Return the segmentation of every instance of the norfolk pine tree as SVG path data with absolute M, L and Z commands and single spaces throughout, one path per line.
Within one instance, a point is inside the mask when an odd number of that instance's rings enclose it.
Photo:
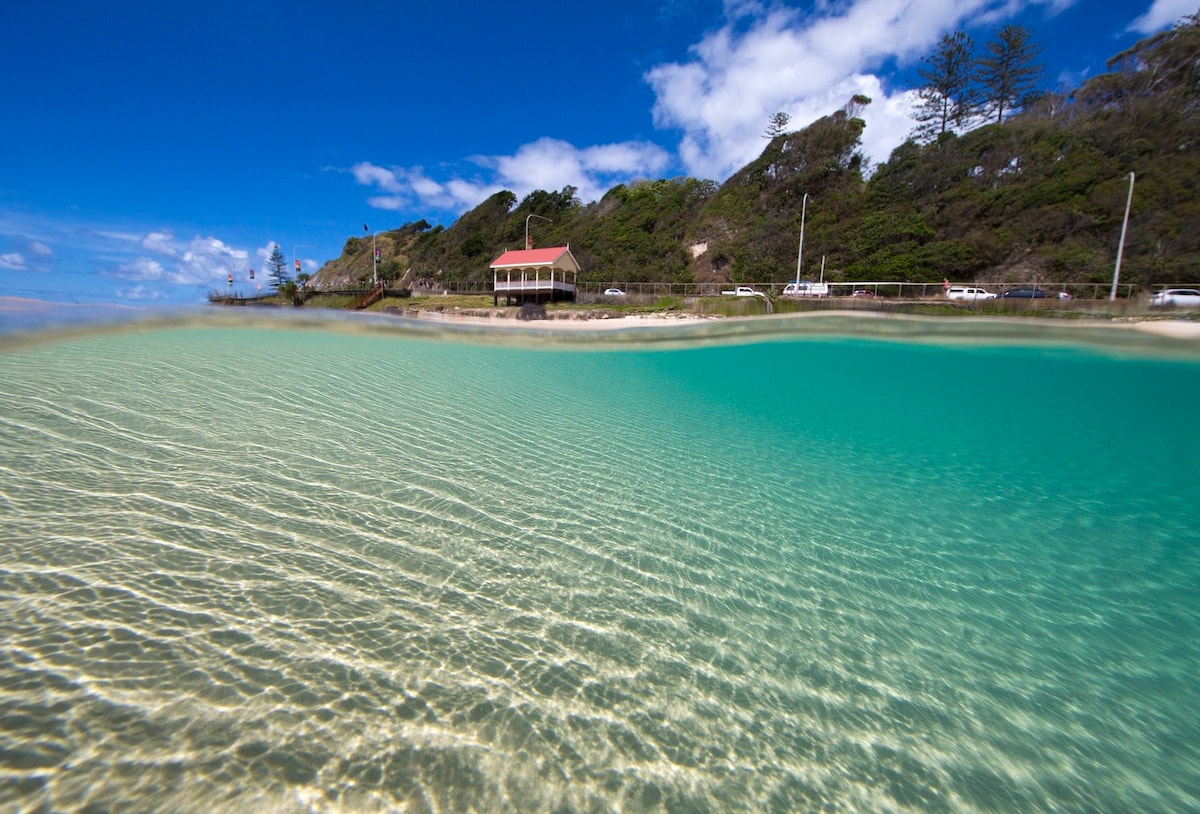
M 763 135 L 764 138 L 773 139 L 787 132 L 787 127 L 790 121 L 790 115 L 784 112 L 777 112 L 771 116 L 767 127 Z
M 1031 40 L 1031 33 L 1025 26 L 1006 24 L 998 31 L 996 39 L 986 45 L 987 55 L 978 60 L 977 79 L 982 92 L 984 106 L 989 114 L 995 114 L 996 123 L 1002 123 L 1006 111 L 1011 113 L 1035 88 L 1043 70 L 1043 66 L 1034 62 L 1043 47 Z
M 268 278 L 271 285 L 277 288 L 287 282 L 286 259 L 278 243 L 273 244 L 272 252 L 267 259 L 267 263 L 270 270 Z
M 960 31 L 944 35 L 934 53 L 925 59 L 925 65 L 917 71 L 925 84 L 917 91 L 921 101 L 910 115 L 919 123 L 913 134 L 921 141 L 930 142 L 937 140 L 948 131 L 963 127 L 976 113 L 978 106 L 974 75 L 973 42 L 969 36 Z

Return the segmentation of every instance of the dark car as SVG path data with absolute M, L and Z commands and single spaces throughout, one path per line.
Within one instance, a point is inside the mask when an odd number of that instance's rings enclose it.
M 1024 298 L 1028 299 L 1041 298 L 1045 298 L 1046 294 L 1043 290 L 1039 288 L 1022 287 L 1007 291 L 1000 295 L 1003 298 Z

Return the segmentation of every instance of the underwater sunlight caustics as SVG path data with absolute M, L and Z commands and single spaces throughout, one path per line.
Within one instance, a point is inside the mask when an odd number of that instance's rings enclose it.
M 1044 336 L 1033 326 L 972 343 L 917 321 L 850 320 L 834 331 L 702 329 L 657 343 L 646 333 L 432 333 L 404 322 L 197 321 L 8 338 L 0 348 L 0 803 L 6 811 L 1113 811 L 1172 812 L 1200 809 L 1200 432 L 1200 362 L 1194 354 Z

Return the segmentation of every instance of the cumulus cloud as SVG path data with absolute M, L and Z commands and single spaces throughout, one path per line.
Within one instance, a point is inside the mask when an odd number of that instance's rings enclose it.
M 360 162 L 351 168 L 352 173 L 359 184 L 377 187 L 386 192 L 397 193 L 403 191 L 403 185 L 399 180 L 395 171 L 374 165 L 369 162 Z
M 617 183 L 661 172 L 670 162 L 670 156 L 660 147 L 649 142 L 633 141 L 579 148 L 562 140 L 546 137 L 520 147 L 515 154 L 503 156 L 474 156 L 470 157 L 471 171 L 441 182 L 429 176 L 422 167 L 384 167 L 365 162 L 354 165 L 350 170 L 358 183 L 374 187 L 380 194 L 367 199 L 372 207 L 388 210 L 398 210 L 417 205 L 458 212 L 467 210 L 499 191 L 509 189 L 520 198 L 537 189 L 556 190 L 573 185 L 582 201 L 596 200 Z
M 178 256 L 178 252 L 173 244 L 174 236 L 170 231 L 157 231 L 145 235 L 141 240 L 141 246 L 145 249 L 152 252 L 173 257 Z
M 727 3 L 728 22 L 692 47 L 689 60 L 658 65 L 647 72 L 646 79 L 656 94 L 653 116 L 658 127 L 680 129 L 679 156 L 689 174 L 721 180 L 757 156 L 763 148 L 762 133 L 772 113 L 786 112 L 798 128 L 843 106 L 855 92 L 867 95 L 874 101 L 862 114 L 867 123 L 863 149 L 872 161 L 883 161 L 913 128 L 908 115 L 914 101 L 910 90 L 890 90 L 877 73 L 887 63 L 912 64 L 927 54 L 943 34 L 970 24 L 1006 18 L 1031 5 L 1041 5 L 1053 14 L 1072 4 L 1073 0 L 924 0 L 916 11 L 911 0 L 854 0 L 848 3 L 820 2 L 811 13 L 750 2 Z
M 140 236 L 136 241 L 142 249 L 153 253 L 158 257 L 135 256 L 119 264 L 111 274 L 122 279 L 144 283 L 153 282 L 163 285 L 215 285 L 221 283 L 231 273 L 241 276 L 248 271 L 249 252 L 232 247 L 217 238 L 196 236 L 186 243 L 179 241 L 168 231 L 157 231 Z
M 237 249 L 214 237 L 204 237 L 196 236 L 190 242 L 171 275 L 172 282 L 188 284 L 209 283 L 216 279 L 224 278 L 228 273 L 241 274 L 248 270 L 249 253 L 243 249 Z
M 123 279 L 153 281 L 160 280 L 167 276 L 167 272 L 161 264 L 151 258 L 137 257 L 119 266 L 117 275 Z
M 1153 4 L 1146 12 L 1131 23 L 1127 30 L 1145 35 L 1153 33 L 1172 25 L 1185 16 L 1196 13 L 1197 9 L 1196 0 L 1154 0 Z

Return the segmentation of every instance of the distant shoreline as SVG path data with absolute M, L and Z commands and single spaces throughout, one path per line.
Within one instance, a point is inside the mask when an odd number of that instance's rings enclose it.
M 1024 314 L 965 313 L 961 314 L 911 313 L 853 308 L 752 315 L 707 314 L 684 310 L 647 310 L 628 313 L 605 309 L 560 307 L 546 310 L 545 318 L 521 319 L 517 308 L 446 307 L 439 302 L 435 307 L 393 306 L 360 311 L 319 306 L 301 307 L 267 304 L 248 307 L 247 311 L 314 316 L 322 313 L 347 317 L 363 316 L 411 321 L 423 326 L 454 325 L 475 330 L 500 329 L 504 334 L 607 333 L 631 329 L 681 328 L 692 326 L 745 323 L 746 327 L 795 320 L 914 320 L 978 326 L 989 323 L 1037 323 L 1068 331 L 1075 329 L 1124 329 L 1188 343 L 1200 341 L 1200 321 L 1195 314 L 1077 315 L 1072 318 L 1035 317 Z M 230 312 L 229 308 L 203 304 L 175 307 L 145 307 L 106 303 L 66 303 L 30 298 L 0 296 L 0 332 L 35 332 L 79 329 L 105 321 L 123 322 L 127 318 L 154 321 Z

